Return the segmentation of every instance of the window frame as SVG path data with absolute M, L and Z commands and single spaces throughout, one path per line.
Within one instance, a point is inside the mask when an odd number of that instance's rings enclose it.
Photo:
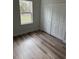
M 32 22 L 30 23 L 26 23 L 22 24 L 21 20 L 21 16 L 20 5 L 20 0 L 19 1 L 19 9 L 20 21 L 20 25 L 26 25 L 33 24 L 34 23 L 33 14 L 34 10 L 33 12 L 34 5 L 33 7 L 33 0 L 25 0 L 27 1 L 31 1 L 32 3 Z

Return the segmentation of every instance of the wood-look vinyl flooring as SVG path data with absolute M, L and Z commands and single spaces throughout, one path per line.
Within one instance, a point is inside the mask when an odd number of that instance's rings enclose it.
M 38 31 L 30 33 L 24 35 L 15 37 L 13 43 L 13 59 L 66 59 L 66 48 L 64 43 L 60 41 L 56 38 L 47 34 L 47 33 L 41 31 Z

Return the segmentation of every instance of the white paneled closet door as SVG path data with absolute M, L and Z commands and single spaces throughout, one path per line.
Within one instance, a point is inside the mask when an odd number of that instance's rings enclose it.
M 63 39 L 65 39 L 66 25 L 66 5 L 65 0 L 41 0 L 41 17 L 40 24 L 41 30 L 42 30 L 52 35 L 53 36 L 54 36 L 64 41 L 66 41 Z
M 51 21 L 52 19 L 51 31 L 51 35 L 52 35 L 62 40 L 64 40 L 65 36 L 66 26 L 66 7 L 65 3 L 54 3 L 56 4 L 52 5 L 52 17 Z

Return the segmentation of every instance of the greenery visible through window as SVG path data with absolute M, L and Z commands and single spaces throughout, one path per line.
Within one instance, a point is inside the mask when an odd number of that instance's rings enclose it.
M 32 15 L 33 17 L 32 5 L 32 1 L 23 0 L 19 0 L 20 10 L 20 12 L 21 24 L 26 24 L 33 23 L 33 18 Z

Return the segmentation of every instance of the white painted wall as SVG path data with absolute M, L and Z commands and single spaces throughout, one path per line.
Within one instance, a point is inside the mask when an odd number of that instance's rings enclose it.
M 41 0 L 41 15 L 40 24 L 41 30 L 43 30 L 47 32 L 48 33 L 50 33 L 51 19 L 52 14 L 51 16 L 52 9 L 51 6 L 49 6 L 48 0 Z
M 40 24 L 41 30 L 45 31 L 50 34 L 64 41 L 65 37 L 66 27 L 66 9 L 65 2 L 66 4 L 65 0 L 41 0 L 41 21 L 40 22 L 41 26 Z
M 34 31 L 39 29 L 39 25 L 40 13 L 40 0 L 33 0 L 33 20 L 34 22 L 35 23 L 31 24 L 26 25 L 28 24 L 24 25 L 20 25 L 20 15 L 19 4 L 19 0 L 13 0 L 13 10 L 14 8 L 13 13 L 13 34 L 14 36 L 18 35 L 29 32 Z

